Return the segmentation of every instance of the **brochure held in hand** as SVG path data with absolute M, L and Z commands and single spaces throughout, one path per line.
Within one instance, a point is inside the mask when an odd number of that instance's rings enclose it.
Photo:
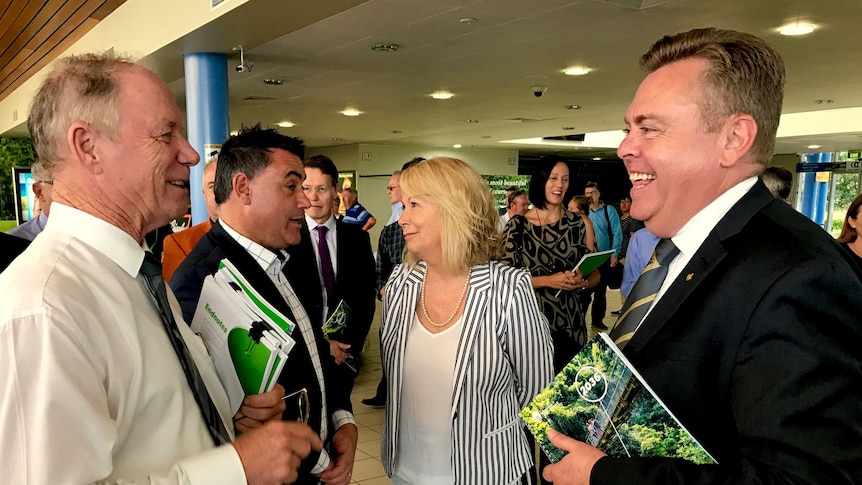
M 657 457 L 682 458 L 698 464 L 716 463 L 712 457 L 682 425 L 656 395 L 618 348 L 605 333 L 598 333 L 544 389 L 521 412 L 521 416 L 551 462 L 556 463 L 565 456 L 565 452 L 553 446 L 547 438 L 547 431 L 550 427 L 568 436 L 596 447 L 610 456 L 621 457 Z
M 212 359 L 219 378 L 227 393 L 232 413 L 237 412 L 245 396 L 269 391 L 274 387 L 295 342 L 291 337 L 295 324 L 262 298 L 227 259 L 220 262 L 218 272 L 205 278 L 200 298 L 191 325 L 193 331 L 201 335 Z

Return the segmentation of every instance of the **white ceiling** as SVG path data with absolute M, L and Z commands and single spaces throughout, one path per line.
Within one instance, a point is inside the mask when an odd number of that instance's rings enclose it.
M 403 144 L 446 147 L 514 148 L 499 141 L 620 129 L 623 113 L 643 75 L 636 61 L 660 36 L 706 26 L 743 30 L 765 38 L 785 57 L 788 75 L 784 113 L 862 107 L 862 75 L 857 32 L 862 13 L 862 0 L 430 0 L 328 0 L 324 2 L 279 2 L 272 0 L 253 0 L 150 56 L 183 103 L 182 53 L 200 51 L 229 52 L 230 128 L 261 122 L 271 125 L 287 119 L 297 125 L 282 132 L 304 138 L 311 148 L 354 143 Z M 804 152 L 807 144 L 822 144 L 821 152 L 862 147 L 862 125 L 815 136 L 796 136 L 778 141 L 777 153 Z M 797 19 L 818 25 L 814 33 L 803 37 L 783 37 L 776 32 L 778 26 Z M 255 64 L 252 73 L 234 73 L 238 58 L 230 48 L 240 43 L 247 47 L 246 58 Z M 583 152 L 559 147 L 537 150 L 527 145 L 513 145 L 524 154 L 561 150 L 570 157 Z M 564 76 L 563 68 L 583 64 L 593 70 L 588 76 Z M 383 42 L 401 45 L 396 53 L 371 52 L 370 45 Z M 456 94 L 447 101 L 433 100 L 429 94 L 443 88 Z M 364 112 L 352 119 L 338 113 L 350 105 Z M 544 97 L 534 97 L 530 88 L 536 84 L 549 87 Z M 281 87 L 263 85 L 264 78 L 285 79 Z M 273 97 L 271 101 L 244 101 L 249 96 Z M 833 99 L 832 105 L 817 105 L 816 99 Z M 478 19 L 473 25 L 458 21 L 463 18 Z M 571 103 L 583 106 L 580 110 L 566 110 Z M 612 156 L 614 148 L 597 150 Z

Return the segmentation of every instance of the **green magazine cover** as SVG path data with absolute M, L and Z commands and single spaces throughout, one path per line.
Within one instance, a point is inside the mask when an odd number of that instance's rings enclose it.
M 549 427 L 573 438 L 596 447 L 610 456 L 621 457 L 656 457 L 683 458 L 698 464 L 711 464 L 716 462 L 664 405 L 605 333 L 599 333 L 586 345 L 543 391 L 538 394 L 521 412 L 524 422 L 551 461 L 555 463 L 565 457 L 565 452 L 551 445 L 547 437 Z

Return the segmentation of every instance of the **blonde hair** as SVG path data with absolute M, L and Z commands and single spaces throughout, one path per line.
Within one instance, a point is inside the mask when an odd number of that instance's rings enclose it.
M 409 167 L 401 173 L 400 184 L 404 192 L 439 206 L 441 214 L 441 240 L 443 264 L 448 272 L 458 273 L 477 265 L 501 258 L 503 254 L 503 248 L 498 229 L 499 215 L 495 201 L 485 181 L 477 171 L 462 161 L 452 158 L 439 157 L 425 160 Z M 420 260 L 407 252 L 404 257 L 404 262 L 412 267 Z

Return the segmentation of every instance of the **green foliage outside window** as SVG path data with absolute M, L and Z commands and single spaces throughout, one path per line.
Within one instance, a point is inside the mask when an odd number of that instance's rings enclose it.
M 0 220 L 13 220 L 16 218 L 15 213 L 14 192 L 12 176 L 12 167 L 29 167 L 35 159 L 36 155 L 31 140 L 27 138 L 0 138 Z

